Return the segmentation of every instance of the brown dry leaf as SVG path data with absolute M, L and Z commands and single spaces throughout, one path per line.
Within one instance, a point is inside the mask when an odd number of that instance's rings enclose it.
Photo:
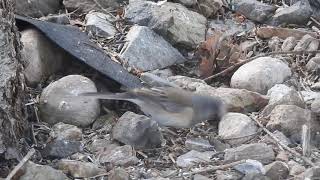
M 244 15 L 237 13 L 233 16 L 235 17 L 234 20 L 239 23 L 241 23 L 245 22 L 246 18 Z
M 262 28 L 258 28 L 255 33 L 260 38 L 264 39 L 268 39 L 273 37 L 276 36 L 282 39 L 286 39 L 286 38 L 291 36 L 296 38 L 297 39 L 301 39 L 304 35 L 308 34 L 311 36 L 316 38 L 317 36 L 317 34 L 313 32 L 304 30 L 292 29 L 287 28 L 269 27 L 260 27 Z
M 123 18 L 124 12 L 124 11 L 123 7 L 119 7 L 116 11 L 116 16 L 119 17 Z
M 201 62 L 199 66 L 200 75 L 203 79 L 204 78 L 211 76 L 213 74 L 215 67 L 216 59 L 216 55 L 218 54 L 220 38 L 221 38 L 223 33 L 219 31 L 215 31 L 214 35 L 208 38 L 206 41 L 201 44 L 199 49 L 198 52 L 201 58 Z

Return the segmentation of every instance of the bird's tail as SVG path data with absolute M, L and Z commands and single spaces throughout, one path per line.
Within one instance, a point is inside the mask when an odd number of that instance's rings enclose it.
M 83 96 L 95 98 L 100 99 L 119 100 L 128 100 L 133 99 L 133 96 L 130 94 L 126 92 L 122 93 L 114 93 L 98 92 L 87 92 L 85 93 L 81 93 L 77 95 L 79 96 Z

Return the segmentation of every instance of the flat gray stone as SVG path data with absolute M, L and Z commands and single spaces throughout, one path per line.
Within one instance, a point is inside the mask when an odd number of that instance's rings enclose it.
M 249 20 L 245 20 L 245 22 L 241 23 L 238 22 L 233 19 L 228 19 L 222 20 L 212 19 L 214 20 L 210 20 L 208 26 L 209 28 L 207 33 L 208 37 L 214 35 L 214 33 L 216 30 L 221 31 L 227 36 L 232 36 L 237 34 L 240 33 L 246 32 L 252 30 L 255 26 L 253 22 Z
M 239 13 L 244 15 L 247 18 L 256 22 L 264 23 L 265 22 L 272 16 L 276 9 L 276 7 L 274 6 L 259 2 L 260 1 L 250 0 L 236 0 L 234 3 L 234 7 L 235 11 Z
M 88 14 L 87 14 L 85 18 L 86 22 L 86 30 L 96 36 L 100 37 L 104 37 L 106 38 L 111 37 L 115 35 L 117 31 L 113 25 L 112 22 L 109 21 L 112 17 L 109 15 L 98 12 L 92 12 Z
M 114 127 L 112 133 L 112 137 L 117 140 L 125 144 L 133 146 L 137 148 L 153 148 L 160 147 L 161 143 L 162 143 L 163 137 L 156 122 L 147 117 L 143 115 L 139 115 L 131 112 L 126 112 L 126 113 L 122 115 L 119 119 L 117 123 Z
M 275 161 L 265 166 L 266 172 L 266 176 L 267 176 L 272 179 L 286 179 L 289 174 L 289 169 L 288 165 L 284 162 L 279 161 Z
M 199 138 L 194 138 L 190 139 L 187 139 L 185 142 L 185 146 L 190 150 L 195 150 L 200 152 L 209 151 L 214 151 L 215 149 L 216 148 L 209 143 L 209 140 L 204 139 L 200 138 Z
M 292 24 L 303 25 L 307 24 L 307 23 L 309 19 L 312 14 L 312 10 L 310 5 L 308 1 L 306 0 L 301 0 L 291 6 L 284 8 L 279 11 L 276 12 L 274 16 L 273 16 L 270 24 L 274 25 L 275 26 L 283 24 L 287 24 L 285 25 Z
M 119 146 L 111 148 L 106 148 L 101 151 L 97 152 L 96 154 L 98 158 L 100 163 L 105 163 L 110 164 L 114 166 L 122 166 L 126 167 L 130 166 L 135 165 L 139 162 L 139 159 L 135 156 L 135 152 L 134 152 L 132 147 L 128 145 L 124 145 L 126 146 Z
M 119 7 L 119 2 L 115 0 L 107 0 L 109 1 L 101 0 L 63 0 L 64 7 L 71 11 L 77 10 L 81 12 L 88 13 L 89 11 L 96 10 L 102 10 L 101 8 L 105 9 L 103 10 L 108 10 L 115 9 Z M 103 7 L 100 7 L 101 6 Z
M 176 162 L 178 167 L 187 167 L 192 166 L 198 163 L 205 162 L 209 162 L 210 160 L 210 159 L 215 152 L 213 151 L 200 152 L 193 150 L 191 150 L 191 151 L 178 157 Z
M 125 46 L 120 53 L 120 57 L 124 62 L 125 65 L 138 70 L 142 71 L 146 71 L 165 68 L 166 67 L 177 63 L 181 63 L 185 61 L 185 58 L 181 55 L 179 51 L 174 48 L 166 41 L 160 36 L 147 27 L 141 26 L 133 26 L 128 33 L 126 39 L 128 42 Z
M 92 177 L 106 172 L 103 168 L 93 163 L 77 161 L 73 160 L 63 159 L 57 163 L 58 169 L 76 178 L 76 177 L 80 177 L 85 178 Z
M 225 150 L 225 154 L 224 159 L 227 161 L 232 161 L 230 162 L 246 159 L 250 159 L 259 161 L 264 164 L 267 164 L 272 162 L 275 158 L 275 154 L 271 146 L 266 145 L 268 144 L 262 143 L 257 143 L 253 144 L 246 144 L 235 148 L 227 149 Z
M 206 25 L 207 21 L 205 17 L 193 11 L 189 10 L 181 4 L 168 2 L 161 2 L 157 3 L 148 1 L 136 0 L 130 0 L 126 10 L 125 18 L 130 22 L 144 26 L 148 26 L 156 32 L 164 37 L 169 40 L 170 43 L 176 46 L 181 46 L 187 48 L 194 48 L 201 42 L 205 40 Z
M 67 180 L 69 179 L 62 171 L 58 170 L 46 165 L 42 165 L 36 164 L 30 161 L 26 163 L 26 164 L 24 167 L 25 173 L 18 179 L 23 180 L 31 180 L 29 179 L 36 180 L 45 180 L 43 179 L 50 180 Z

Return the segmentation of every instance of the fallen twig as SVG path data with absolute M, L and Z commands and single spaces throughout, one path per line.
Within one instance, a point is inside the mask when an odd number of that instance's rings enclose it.
M 311 147 L 310 143 L 311 139 L 309 138 L 311 138 L 310 133 L 310 126 L 309 126 L 305 124 L 305 125 L 302 126 L 302 146 L 303 156 L 310 157 L 311 153 Z
M 320 22 L 315 19 L 314 17 L 310 17 L 311 20 L 320 27 Z
M 18 171 L 19 170 L 21 169 L 26 162 L 28 162 L 28 160 L 32 157 L 35 152 L 35 150 L 33 147 L 19 163 L 10 173 L 7 177 L 6 180 L 11 180 Z
M 251 120 L 252 119 L 257 123 L 259 127 L 263 129 L 263 131 L 264 131 L 274 140 L 284 149 L 291 153 L 292 155 L 296 156 L 296 157 L 301 159 L 308 164 L 313 167 L 317 166 L 308 158 L 304 156 L 303 156 L 294 150 L 290 148 L 286 145 L 281 142 L 277 137 L 275 137 L 273 133 L 272 133 L 261 124 L 255 117 L 251 116 Z
M 239 164 L 245 163 L 247 161 L 245 160 L 239 160 L 241 161 L 237 161 L 227 164 L 220 165 L 218 166 L 214 166 L 209 168 L 203 169 L 200 170 L 187 173 L 182 174 L 184 175 L 192 175 L 201 173 L 214 171 L 219 170 L 223 170 L 229 168 L 230 168 Z
M 207 82 L 217 77 L 225 74 L 233 70 L 238 67 L 251 61 L 258 58 L 268 56 L 274 55 L 289 54 L 302 54 L 306 53 L 311 54 L 320 53 L 320 50 L 316 50 L 314 51 L 285 51 L 264 53 L 250 58 L 244 60 L 231 66 L 228 68 L 218 73 L 204 79 L 203 80 Z

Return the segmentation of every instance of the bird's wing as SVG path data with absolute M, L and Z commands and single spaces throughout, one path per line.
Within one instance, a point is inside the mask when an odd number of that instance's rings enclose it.
M 191 100 L 188 100 L 190 96 L 186 95 L 184 91 L 185 90 L 169 87 L 159 87 L 155 88 L 144 88 L 134 89 L 130 91 L 129 92 L 134 94 L 140 98 L 147 102 L 150 101 L 157 104 L 168 111 L 173 113 L 176 112 L 180 112 L 184 111 L 186 107 L 192 107 Z

